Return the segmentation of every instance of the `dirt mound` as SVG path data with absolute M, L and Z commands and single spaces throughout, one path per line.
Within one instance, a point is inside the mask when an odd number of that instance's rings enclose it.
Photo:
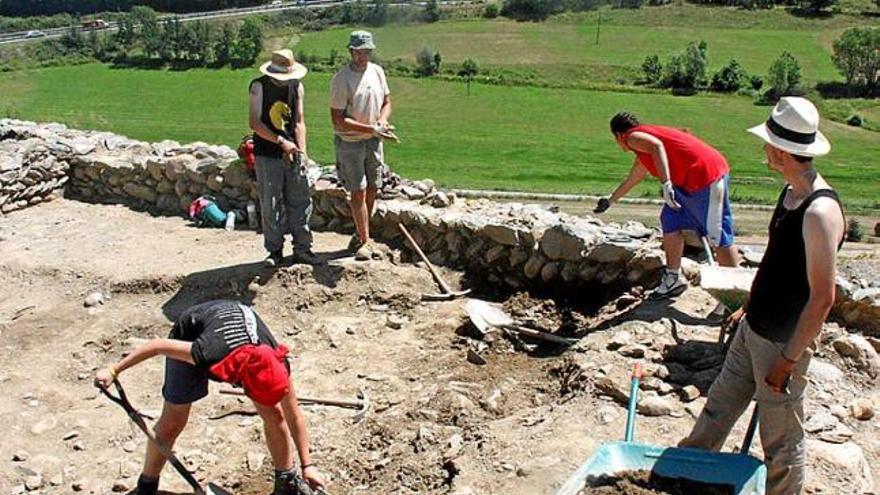
M 591 481 L 589 486 L 580 491 L 579 495 L 728 495 L 734 495 L 735 491 L 733 485 L 712 484 L 680 478 L 665 477 L 646 470 L 618 472 L 613 476 L 605 476 Z

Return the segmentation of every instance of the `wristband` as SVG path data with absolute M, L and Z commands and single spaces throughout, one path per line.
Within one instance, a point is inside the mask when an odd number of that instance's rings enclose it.
M 789 358 L 786 356 L 784 351 L 781 351 L 781 357 L 786 361 L 792 364 L 797 364 L 797 361 Z
M 316 465 L 313 463 L 309 463 L 301 466 L 301 470 L 304 471 L 308 468 L 310 467 L 314 467 Z
M 281 143 L 285 140 L 284 136 L 280 135 L 277 135 L 276 140 L 276 144 L 281 145 Z

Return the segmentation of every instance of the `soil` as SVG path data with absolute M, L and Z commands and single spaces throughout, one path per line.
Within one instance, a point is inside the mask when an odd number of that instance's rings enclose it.
M 707 366 L 704 379 L 718 366 L 717 356 L 704 352 L 717 337 L 718 327 L 708 319 L 716 303 L 701 289 L 692 289 L 673 301 L 647 301 L 639 294 L 590 294 L 575 301 L 531 293 L 509 294 L 477 281 L 477 275 L 440 268 L 453 287 L 475 287 L 474 296 L 502 303 L 507 311 L 535 327 L 582 339 L 570 349 L 492 332 L 481 339 L 466 318 L 464 299 L 438 303 L 421 303 L 420 293 L 437 291 L 430 274 L 421 266 L 399 261 L 410 257 L 389 248 L 384 259 L 358 263 L 345 254 L 348 235 L 315 233 L 315 250 L 330 261 L 325 267 L 297 265 L 271 270 L 262 268 L 262 238 L 252 232 L 194 228 L 181 218 L 154 217 L 122 207 L 57 200 L 0 217 L 0 386 L 5 400 L 0 401 L 0 494 L 21 494 L 29 481 L 31 494 L 108 493 L 134 487 L 146 443 L 120 408 L 100 395 L 92 385 L 95 370 L 117 360 L 146 339 L 165 336 L 177 315 L 189 305 L 215 298 L 232 298 L 251 304 L 293 354 L 292 373 L 300 396 L 352 399 L 363 391 L 371 405 L 365 419 L 356 422 L 350 409 L 304 406 L 314 458 L 329 482 L 328 491 L 334 494 L 529 494 L 554 492 L 601 444 L 623 438 L 625 407 L 596 391 L 595 378 L 605 376 L 628 382 L 627 374 L 637 359 L 609 350 L 609 340 L 635 326 L 649 333 L 633 340 L 655 354 L 674 344 L 681 348 L 668 354 L 684 366 Z M 224 387 L 212 384 L 212 394 L 193 406 L 188 424 L 174 450 L 200 481 L 213 481 L 236 494 L 265 494 L 271 490 L 272 468 L 258 419 L 246 399 L 216 393 Z M 638 416 L 637 441 L 672 446 L 687 434 L 703 399 L 684 405 L 671 393 L 672 414 L 661 417 Z M 162 406 L 163 361 L 153 358 L 120 377 L 134 406 L 156 417 Z M 810 395 L 807 412 L 861 397 L 878 399 L 879 390 L 829 351 L 817 354 L 846 372 L 835 393 Z M 841 468 L 809 459 L 809 485 L 828 493 L 857 493 L 855 476 L 840 476 Z M 847 423 L 873 470 L 880 477 L 880 446 L 875 421 Z M 192 492 L 170 467 L 165 469 L 161 488 L 172 495 Z M 730 452 L 742 440 L 747 414 L 735 427 L 724 449 Z M 105 303 L 85 308 L 85 297 L 95 289 L 103 294 Z M 670 322 L 677 321 L 677 337 L 689 344 L 676 344 Z M 468 360 L 469 351 L 484 358 L 481 366 Z
M 663 476 L 644 470 L 619 472 L 612 476 L 601 477 L 591 481 L 590 485 L 581 490 L 578 495 L 653 495 L 657 494 L 668 495 L 735 495 L 734 486 L 730 485 L 705 483 L 691 480 Z

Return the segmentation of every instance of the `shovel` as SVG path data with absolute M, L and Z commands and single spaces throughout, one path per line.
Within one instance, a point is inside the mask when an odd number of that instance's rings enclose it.
M 575 344 L 579 340 L 568 338 L 560 337 L 551 333 L 533 329 L 519 325 L 505 312 L 498 306 L 479 299 L 470 299 L 466 306 L 466 311 L 471 321 L 480 332 L 485 333 L 492 328 L 499 328 L 503 330 L 521 334 L 533 338 L 568 346 Z
M 124 390 L 118 379 L 113 382 L 117 391 L 117 395 L 113 395 L 110 391 L 103 387 L 99 387 L 102 393 L 109 399 L 122 407 L 128 415 L 130 420 L 141 430 L 192 488 L 195 495 L 233 495 L 214 483 L 210 483 L 203 489 L 199 483 L 170 449 L 161 442 L 149 429 L 144 420 L 145 415 L 136 410 L 128 400 Z

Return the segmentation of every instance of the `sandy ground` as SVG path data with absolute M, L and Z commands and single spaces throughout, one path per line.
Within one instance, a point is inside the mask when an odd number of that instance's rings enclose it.
M 475 296 L 507 302 L 512 311 L 528 315 L 534 313 L 582 341 L 570 351 L 493 335 L 476 340 L 464 313 L 464 301 L 420 303 L 419 294 L 437 291 L 426 269 L 400 261 L 401 253 L 389 249 L 388 259 L 358 262 L 344 256 L 345 236 L 318 232 L 315 249 L 331 261 L 326 267 L 291 266 L 270 272 L 261 267 L 261 237 L 251 232 L 196 229 L 180 218 L 157 218 L 123 208 L 60 200 L 0 217 L 0 383 L 5 397 L 0 403 L 0 493 L 20 493 L 29 479 L 36 493 L 108 493 L 133 487 L 143 455 L 144 437 L 130 426 L 122 410 L 101 396 L 91 384 L 94 370 L 116 360 L 145 339 L 166 335 L 174 318 L 188 305 L 215 298 L 233 298 L 250 303 L 294 354 L 293 371 L 299 395 L 350 399 L 363 390 L 372 404 L 365 420 L 355 422 L 349 410 L 326 407 L 305 407 L 316 462 L 330 480 L 329 493 L 438 493 L 519 494 L 552 493 L 601 443 L 623 438 L 625 408 L 600 394 L 582 373 L 600 374 L 624 381 L 634 359 L 607 350 L 608 342 L 624 327 L 638 336 L 656 357 L 659 342 L 671 342 L 670 319 L 678 320 L 680 336 L 701 346 L 715 339 L 717 328 L 706 319 L 715 302 L 698 288 L 671 302 L 614 302 L 592 312 L 605 301 L 547 302 L 525 295 L 513 297 L 480 284 Z M 200 480 L 214 480 L 236 494 L 270 493 L 271 467 L 258 422 L 245 400 L 214 393 L 194 406 L 190 422 L 175 449 Z M 637 439 L 649 443 L 672 446 L 688 431 L 702 398 L 688 405 L 669 395 L 672 415 L 638 418 Z M 133 404 L 155 415 L 161 408 L 162 361 L 155 359 L 125 373 L 121 379 Z M 810 493 L 853 493 L 853 480 L 842 478 L 834 466 L 810 463 Z M 880 443 L 876 421 L 850 423 L 877 479 L 880 474 Z M 821 395 L 822 405 L 863 395 L 878 398 L 878 390 L 848 368 L 845 382 L 832 394 Z M 167 467 L 161 485 L 169 493 L 188 493 L 187 485 Z M 104 305 L 84 308 L 84 297 L 96 288 L 106 296 Z M 732 450 L 742 439 L 746 417 L 736 427 L 725 449 Z M 472 283 L 458 272 L 442 270 L 454 286 Z M 479 353 L 487 363 L 479 366 L 467 360 L 468 349 Z

